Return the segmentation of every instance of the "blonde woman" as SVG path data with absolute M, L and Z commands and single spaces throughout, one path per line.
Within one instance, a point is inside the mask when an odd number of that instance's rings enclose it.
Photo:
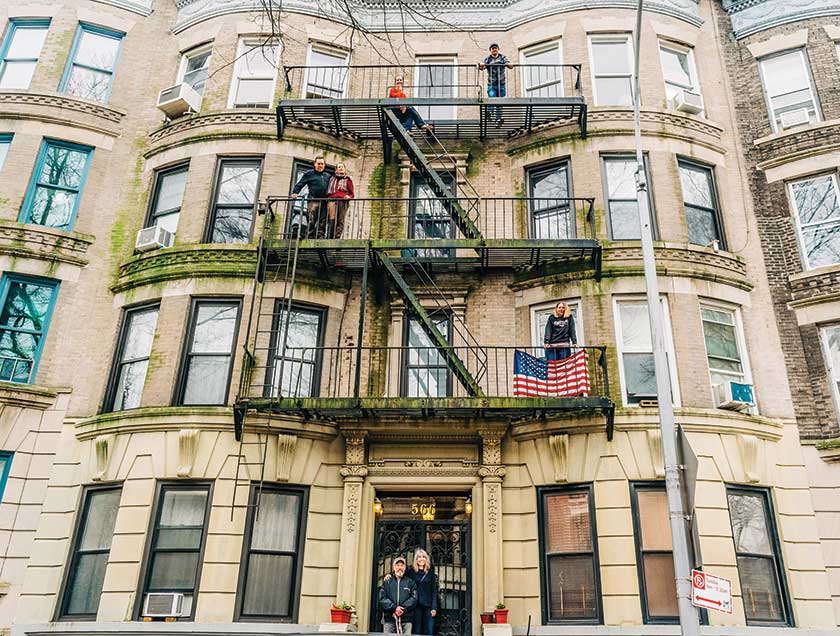
M 414 634 L 433 636 L 434 632 L 435 620 L 438 608 L 437 589 L 437 576 L 434 570 L 429 554 L 424 549 L 417 549 L 414 554 L 413 566 L 407 570 L 407 575 L 414 580 L 417 590 L 417 605 L 415 609 L 414 626 Z
M 570 307 L 564 302 L 560 300 L 556 305 L 546 324 L 544 339 L 545 352 L 547 360 L 560 360 L 568 358 L 571 354 L 571 347 L 577 344 L 574 318 Z

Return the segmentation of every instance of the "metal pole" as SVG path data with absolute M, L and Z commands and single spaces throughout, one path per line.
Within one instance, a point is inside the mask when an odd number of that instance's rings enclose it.
M 635 33 L 634 88 L 634 121 L 637 169 L 637 200 L 639 213 L 645 281 L 657 387 L 658 407 L 671 531 L 678 606 L 682 636 L 699 636 L 698 614 L 691 602 L 691 568 L 689 556 L 689 544 L 680 483 L 681 476 L 677 458 L 675 421 L 672 400 L 672 391 L 664 338 L 663 319 L 659 295 L 652 235 L 647 183 L 641 141 L 640 110 L 640 59 L 643 0 L 638 0 Z

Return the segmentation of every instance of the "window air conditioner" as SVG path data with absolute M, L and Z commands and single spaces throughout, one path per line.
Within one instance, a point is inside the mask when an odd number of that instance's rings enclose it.
M 164 618 L 181 616 L 184 596 L 182 593 L 150 593 L 145 596 L 143 611 L 143 617 L 157 617 Z
M 161 248 L 172 247 L 174 240 L 174 234 L 160 226 L 157 225 L 142 229 L 138 233 L 135 246 L 137 251 L 144 252 Z
M 697 114 L 703 112 L 703 101 L 700 94 L 684 89 L 678 92 L 674 98 L 674 106 L 676 110 L 692 114 Z
M 784 112 L 780 114 L 780 124 L 782 129 L 786 129 L 801 125 L 809 124 L 810 118 L 807 108 L 801 108 L 791 111 Z
M 753 407 L 755 403 L 752 385 L 731 381 L 713 385 L 713 394 L 716 408 L 738 411 L 743 411 L 748 410 Z
M 157 102 L 157 107 L 161 110 L 171 119 L 182 115 L 188 112 L 196 112 L 199 110 L 202 98 L 192 87 L 185 83 L 181 83 L 174 86 L 163 89 L 159 94 Z

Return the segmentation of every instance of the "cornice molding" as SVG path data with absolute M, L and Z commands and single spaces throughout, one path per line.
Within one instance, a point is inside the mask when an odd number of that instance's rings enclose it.
M 382 1 L 354 0 L 353 19 L 363 28 L 375 31 L 392 31 L 396 28 L 407 31 L 418 32 L 433 30 L 443 31 L 455 29 L 486 30 L 506 30 L 547 16 L 579 10 L 603 8 L 635 9 L 637 0 L 556 0 L 549 2 L 542 0 L 464 0 L 457 2 L 438 0 L 426 0 L 422 11 L 407 17 L 397 2 Z M 205 20 L 226 14 L 261 10 L 261 0 L 176 0 L 177 16 L 173 32 L 177 33 Z M 283 12 L 309 15 L 316 15 L 349 26 L 350 22 L 343 9 L 344 3 L 339 1 L 323 2 L 314 7 L 311 0 L 282 0 Z M 646 0 L 645 7 L 648 12 L 667 15 L 699 27 L 703 21 L 699 18 L 698 0 Z
M 39 386 L 18 383 L 6 382 L 0 382 L 0 405 L 24 408 L 30 408 L 41 411 L 45 411 L 53 406 L 57 397 L 59 391 Z
M 93 0 L 96 2 L 109 5 L 135 13 L 145 17 L 150 15 L 153 12 L 152 5 L 153 0 Z
M 116 137 L 120 135 L 119 125 L 127 112 L 103 104 L 74 98 L 64 95 L 26 91 L 0 91 L 0 107 L 3 111 L 3 118 L 24 119 L 33 120 L 85 129 L 112 137 Z M 79 115 L 89 119 L 79 118 Z
M 24 224 L 13 221 L 0 220 L 0 255 L 10 256 L 18 258 L 30 258 L 43 261 L 57 261 L 80 267 L 84 267 L 89 262 L 84 257 L 89 247 L 94 241 L 94 236 L 75 232 L 67 232 L 33 224 Z
M 835 0 L 722 0 L 723 7 L 730 17 L 733 34 L 736 39 L 741 39 L 774 27 L 815 17 L 834 16 L 840 15 L 840 4 Z

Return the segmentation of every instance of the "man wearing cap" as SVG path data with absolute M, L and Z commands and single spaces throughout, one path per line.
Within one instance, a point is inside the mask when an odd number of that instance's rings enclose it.
M 379 593 L 379 606 L 383 613 L 382 618 L 383 630 L 384 634 L 403 634 L 407 636 L 411 634 L 414 609 L 417 603 L 417 592 L 415 583 L 412 579 L 405 577 L 406 561 L 404 557 L 398 555 L 393 562 L 393 576 L 384 581 Z
M 494 42 L 490 44 L 489 48 L 490 54 L 478 65 L 481 70 L 487 69 L 487 96 L 492 98 L 497 97 L 506 97 L 506 68 L 514 68 L 506 56 L 500 53 L 500 49 L 498 44 Z M 502 110 L 500 106 L 488 106 L 488 114 L 495 118 L 497 127 L 503 123 Z

